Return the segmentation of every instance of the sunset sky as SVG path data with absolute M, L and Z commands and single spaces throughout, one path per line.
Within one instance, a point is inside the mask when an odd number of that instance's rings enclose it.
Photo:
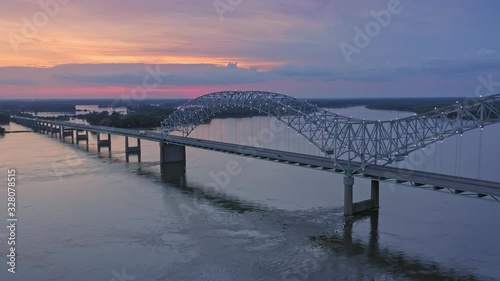
M 446 0 L 442 1 L 380 0 L 346 1 L 336 0 L 111 0 L 1 0 L 0 8 L 0 98 L 40 98 L 119 97 L 125 95 L 139 95 L 145 98 L 195 97 L 210 92 L 230 89 L 269 90 L 301 97 L 330 97 L 335 98 L 366 97 L 472 96 L 476 93 L 487 94 L 500 93 L 500 40 L 496 28 L 500 26 L 500 0 Z

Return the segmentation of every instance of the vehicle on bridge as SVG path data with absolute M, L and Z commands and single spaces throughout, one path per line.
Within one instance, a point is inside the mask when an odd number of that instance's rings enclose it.
M 401 155 L 396 155 L 394 159 L 396 162 L 400 162 L 405 160 L 405 155 L 399 154 Z

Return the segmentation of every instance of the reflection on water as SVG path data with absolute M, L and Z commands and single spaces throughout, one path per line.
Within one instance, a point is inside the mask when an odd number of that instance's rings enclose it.
M 327 276 L 326 272 L 330 272 L 337 277 L 344 276 L 352 280 L 402 280 L 408 278 L 408 280 L 443 281 L 450 280 L 485 280 L 482 278 L 463 270 L 442 266 L 437 262 L 379 245 L 379 210 L 374 210 L 353 217 L 345 218 L 343 224 L 334 226 L 328 230 L 328 234 L 310 235 L 309 240 L 328 252 L 324 253 L 322 258 L 320 254 L 313 254 L 310 258 L 305 254 L 303 262 L 310 265 L 303 270 L 282 271 L 283 280 L 321 280 Z M 252 203 L 243 201 L 212 190 L 208 190 L 203 186 L 191 186 L 186 179 L 186 168 L 184 163 L 172 163 L 161 166 L 161 176 L 164 183 L 172 184 L 198 200 L 204 200 L 227 210 L 243 213 L 248 212 L 254 213 L 259 211 L 265 214 L 266 210 L 259 207 Z M 364 239 L 356 239 L 353 234 L 357 224 L 369 222 L 369 236 Z M 360 263 L 338 262 L 345 259 L 362 260 Z M 383 270 L 392 274 L 378 273 L 370 269 L 372 267 Z M 293 229 L 292 224 L 285 223 L 283 227 Z M 319 279 L 310 279 L 317 275 Z M 306 220 L 306 215 L 301 218 Z
M 8 134 L 0 140 L 0 172 L 15 166 L 19 176 L 19 212 L 23 228 L 18 234 L 20 253 L 20 271 L 13 277 L 0 270 L 0 280 L 70 280 L 74 281 L 107 280 L 114 278 L 112 271 L 120 272 L 123 268 L 138 280 L 207 280 L 211 281 L 300 280 L 499 280 L 500 247 L 494 242 L 500 235 L 500 222 L 493 216 L 498 213 L 498 205 L 483 201 L 380 183 L 381 208 L 378 213 L 372 213 L 346 221 L 342 214 L 343 187 L 341 175 L 192 148 L 187 149 L 187 163 L 160 166 L 158 143 L 142 141 L 142 163 L 125 162 L 124 137 L 112 136 L 112 152 L 104 151 L 98 156 L 95 135 L 89 134 L 89 153 L 85 144 L 73 145 L 35 133 Z M 212 122 L 216 129 L 238 130 L 251 134 L 255 133 L 261 118 L 248 118 L 240 120 L 228 119 Z M 238 163 L 241 173 L 227 179 L 226 184 L 217 189 L 210 187 L 215 175 L 225 171 L 230 160 Z M 355 179 L 355 201 L 365 199 L 369 194 L 369 180 Z M 454 161 L 454 154 L 444 151 L 442 159 L 445 166 Z M 499 156 L 488 141 L 483 149 L 492 149 L 487 162 Z M 0 202 L 6 202 L 5 187 L 0 187 Z M 21 126 L 11 124 L 8 130 L 23 130 Z M 441 164 L 432 158 L 430 169 Z M 244 131 L 245 122 L 255 128 Z M 5 249 L 5 243 L 0 242 L 0 249 Z M 5 232 L 0 228 L 0 240 Z M 496 137 L 494 128 L 490 136 Z M 488 168 L 497 172 L 496 166 Z
M 164 182 L 169 183 L 175 184 L 181 186 L 185 186 L 186 180 L 185 178 L 186 174 L 186 163 L 184 162 L 177 162 L 175 163 L 166 163 L 161 165 L 161 172 L 162 178 Z
M 399 251 L 384 247 L 379 244 L 379 212 L 378 210 L 366 214 L 346 219 L 342 229 L 336 233 L 326 235 L 312 236 L 311 240 L 316 242 L 330 250 L 336 255 L 341 255 L 347 257 L 358 258 L 360 257 L 367 261 L 367 266 L 372 266 L 385 269 L 389 272 L 414 280 L 444 281 L 445 280 L 482 280 L 482 278 L 454 269 L 442 267 L 439 263 L 430 261 Z M 353 231 L 356 224 L 363 220 L 369 220 L 370 231 L 368 240 L 356 239 L 353 238 Z M 357 278 L 368 278 L 368 276 L 358 275 L 364 271 L 361 269 L 356 271 Z
M 161 165 L 161 178 L 165 183 L 174 185 L 185 193 L 197 200 L 205 200 L 222 208 L 241 213 L 251 211 L 255 212 L 261 210 L 251 203 L 246 203 L 235 197 L 223 193 L 221 189 L 216 186 L 195 184 L 191 183 L 188 184 L 186 178 L 186 163 L 179 162 L 177 163 L 169 163 Z

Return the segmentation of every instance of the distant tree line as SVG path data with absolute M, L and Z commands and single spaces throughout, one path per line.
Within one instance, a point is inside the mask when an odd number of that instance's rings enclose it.
M 121 114 L 116 112 L 110 113 L 106 111 L 98 113 L 94 112 L 88 114 L 80 115 L 77 117 L 85 120 L 92 125 L 96 125 L 123 128 L 148 128 L 159 127 L 161 122 L 174 111 L 174 109 L 157 106 L 142 106 L 127 114 Z
M 5 111 L 0 111 L 0 124 L 8 124 L 10 121 L 10 113 Z
M 158 106 L 146 105 L 141 105 L 134 107 L 129 107 L 129 114 L 121 114 L 116 112 L 110 113 L 106 111 L 98 113 L 96 112 L 80 115 L 77 117 L 85 120 L 92 125 L 96 125 L 123 128 L 150 128 L 159 127 L 162 121 L 165 119 L 177 109 L 167 105 Z M 238 109 L 228 109 L 215 114 L 212 119 L 217 118 L 238 118 L 258 116 L 266 115 L 255 110 L 236 108 Z M 206 120 L 204 121 L 208 122 L 211 120 Z

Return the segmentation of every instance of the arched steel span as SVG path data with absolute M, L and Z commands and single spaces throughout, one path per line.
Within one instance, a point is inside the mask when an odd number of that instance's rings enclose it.
M 285 95 L 271 92 L 259 91 L 226 91 L 207 94 L 195 99 L 180 107 L 166 119 L 161 124 L 164 137 L 174 131 L 182 132 L 183 136 L 187 136 L 199 125 L 208 120 L 214 115 L 229 108 L 242 107 L 249 108 L 267 114 L 276 118 L 305 137 L 336 163 L 340 159 L 358 162 L 364 167 L 371 164 L 384 165 L 397 161 L 402 161 L 411 152 L 423 148 L 427 145 L 470 130 L 483 127 L 500 121 L 500 94 L 472 99 L 426 113 L 405 118 L 386 121 L 373 121 L 356 119 L 336 114 L 320 108 L 310 103 Z M 340 167 L 350 173 L 349 167 Z

